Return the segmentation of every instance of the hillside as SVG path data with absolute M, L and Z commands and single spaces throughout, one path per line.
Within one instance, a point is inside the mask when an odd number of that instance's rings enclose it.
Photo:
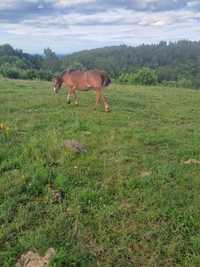
M 52 266 L 117 266 L 200 266 L 200 237 L 198 232 L 200 225 L 200 193 L 200 164 L 200 126 L 199 122 L 200 114 L 200 93 L 196 90 L 155 87 L 145 87 L 114 85 L 107 91 L 112 109 L 111 113 L 105 113 L 101 105 L 97 111 L 93 111 L 95 96 L 91 93 L 80 93 L 80 106 L 67 105 L 65 89 L 57 97 L 52 93 L 51 84 L 47 82 L 0 79 L 0 228 L 0 267 L 13 267 L 18 257 L 27 250 L 35 250 L 42 254 L 52 246 L 57 252 Z M 63 146 L 65 139 L 75 139 L 87 146 L 87 152 L 79 154 L 72 153 Z
M 142 45 L 134 47 L 124 45 L 120 46 L 108 47 L 79 52 L 61 57 L 57 56 L 55 52 L 48 48 L 44 50 L 44 56 L 33 55 L 29 55 L 20 50 L 17 50 L 8 45 L 4 45 L 0 46 L 0 73 L 5 77 L 14 78 L 51 80 L 53 76 L 67 68 L 94 69 L 97 68 L 105 70 L 114 79 L 119 79 L 121 74 L 134 73 L 145 66 L 155 71 L 157 79 L 157 83 L 164 84 L 169 82 L 174 83 L 180 87 L 185 87 L 200 88 L 200 42 L 184 41 L 180 41 L 176 43 L 171 43 L 161 42 L 158 44 Z
M 78 52 L 71 55 L 67 55 L 64 60 L 65 64 L 78 64 L 82 65 L 87 68 L 96 68 L 94 67 L 102 68 L 108 71 L 111 75 L 115 77 L 124 72 L 132 72 L 144 66 L 147 66 L 154 69 L 170 66 L 173 70 L 175 72 L 174 75 L 177 75 L 177 71 L 180 71 L 179 76 L 184 72 L 188 74 L 187 78 L 191 73 L 189 66 L 193 68 L 194 66 L 200 66 L 200 42 L 184 41 L 180 41 L 176 43 L 171 43 L 161 42 L 158 44 L 144 45 L 140 45 L 136 47 L 126 46 L 126 45 L 110 47 L 101 48 L 85 51 Z M 168 68 L 166 68 L 166 74 L 171 75 Z M 199 75 L 199 67 L 197 71 Z

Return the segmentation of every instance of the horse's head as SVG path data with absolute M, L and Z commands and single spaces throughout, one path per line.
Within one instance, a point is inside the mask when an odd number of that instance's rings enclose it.
M 55 93 L 59 93 L 58 92 L 62 85 L 63 81 L 61 77 L 59 76 L 58 76 L 54 78 L 53 81 L 53 89 Z

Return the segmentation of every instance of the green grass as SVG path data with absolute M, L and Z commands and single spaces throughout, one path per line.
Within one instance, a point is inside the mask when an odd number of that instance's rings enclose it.
M 112 113 L 105 113 L 100 105 L 97 111 L 93 111 L 95 97 L 92 92 L 79 94 L 81 106 L 67 105 L 65 89 L 56 96 L 52 92 L 50 83 L 45 82 L 19 81 L 0 79 L 0 122 L 10 128 L 0 130 L 0 267 L 13 267 L 18 257 L 27 250 L 36 250 L 42 254 L 50 247 L 56 248 L 56 256 L 51 266 L 55 267 L 110 266 L 116 267 L 141 266 L 200 266 L 200 165 L 186 165 L 182 163 L 190 158 L 200 160 L 200 91 L 185 89 L 113 85 L 107 92 L 112 109 Z M 88 153 L 77 155 L 65 150 L 63 146 L 64 140 L 73 138 L 88 146 Z M 62 193 L 62 200 L 57 203 L 52 202 L 52 189 Z M 140 174 L 147 172 L 146 177 Z

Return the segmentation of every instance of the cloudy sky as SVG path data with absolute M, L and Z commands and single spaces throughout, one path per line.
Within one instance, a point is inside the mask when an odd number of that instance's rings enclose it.
M 50 47 L 58 53 L 66 54 L 75 51 L 105 46 L 124 44 L 131 45 L 137 45 L 143 43 L 156 43 L 161 40 L 172 41 L 183 39 L 200 40 L 200 0 L 1 0 L 0 5 L 0 44 L 9 43 L 16 48 L 22 48 L 24 51 L 32 53 L 41 53 L 45 47 Z

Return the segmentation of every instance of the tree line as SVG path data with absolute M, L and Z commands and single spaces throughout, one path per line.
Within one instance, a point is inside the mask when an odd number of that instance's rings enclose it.
M 66 69 L 82 69 L 84 70 L 97 68 L 107 71 L 112 78 L 117 81 L 122 83 L 137 84 L 145 84 L 149 85 L 158 84 L 170 85 L 184 87 L 200 88 L 200 41 L 195 42 L 184 40 L 173 43 L 161 42 L 159 44 L 143 45 L 134 47 L 123 45 L 83 51 L 64 56 L 58 56 L 49 48 L 45 49 L 43 55 L 32 55 L 25 53 L 21 50 L 15 49 L 8 44 L 0 46 L 0 73 L 3 77 L 26 79 L 38 79 L 51 80 L 51 78 Z

